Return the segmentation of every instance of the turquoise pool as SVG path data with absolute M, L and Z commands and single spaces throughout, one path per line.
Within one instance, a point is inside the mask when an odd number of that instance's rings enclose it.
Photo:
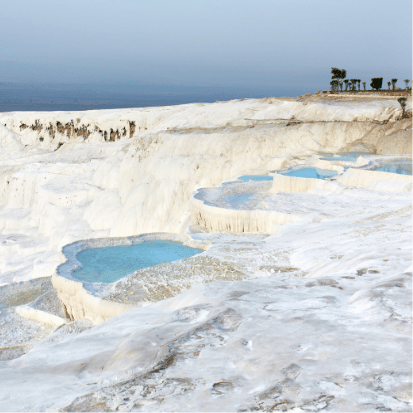
M 243 175 L 245 176 L 241 176 L 235 181 L 231 181 L 225 182 L 221 185 L 227 185 L 241 182 L 260 181 L 272 181 L 273 179 L 273 177 L 272 176 L 264 175 Z
M 120 279 L 140 269 L 166 263 L 193 256 L 202 252 L 203 250 L 186 246 L 180 242 L 164 240 L 151 240 L 137 244 L 86 249 L 78 253 L 76 257 L 83 267 L 72 273 L 72 276 L 82 281 L 92 282 L 111 283 Z
M 319 159 L 323 160 L 332 161 L 339 161 L 356 162 L 359 156 L 365 157 L 373 154 L 369 153 L 357 152 L 339 152 L 341 153 L 333 154 L 321 153 L 318 155 L 323 156 Z
M 283 175 L 287 176 L 296 177 L 309 178 L 322 179 L 330 177 L 337 175 L 337 172 L 335 171 L 326 170 L 318 168 L 310 167 L 303 167 L 301 168 L 292 170 L 292 171 L 285 173 L 280 173 Z
M 238 178 L 238 181 L 245 181 L 243 182 L 252 181 L 272 181 L 273 179 L 273 177 L 272 176 L 262 175 L 246 175 Z
M 404 175 L 412 175 L 412 161 L 408 160 L 398 160 L 390 161 L 392 160 L 386 161 L 388 160 L 384 161 L 379 160 L 378 162 L 380 166 L 374 170 L 378 171 L 394 173 Z
M 238 193 L 234 194 L 228 195 L 223 198 L 223 203 L 228 205 L 232 208 L 238 209 L 240 208 L 249 201 L 251 200 L 251 198 L 256 194 L 254 193 Z

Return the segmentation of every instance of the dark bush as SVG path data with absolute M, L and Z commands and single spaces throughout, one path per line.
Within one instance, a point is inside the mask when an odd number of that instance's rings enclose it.
M 406 104 L 407 98 L 401 97 L 403 98 L 399 98 L 398 101 L 401 106 L 403 114 L 402 112 L 402 118 L 408 117 L 405 111 Z
M 383 78 L 371 78 L 372 81 L 370 85 L 373 89 L 378 90 L 382 88 Z

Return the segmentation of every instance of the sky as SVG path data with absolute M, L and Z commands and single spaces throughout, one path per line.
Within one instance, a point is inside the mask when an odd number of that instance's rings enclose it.
M 372 77 L 384 77 L 384 84 L 392 78 L 399 78 L 398 86 L 404 86 L 403 79 L 412 79 L 412 0 L 253 0 L 16 0 L 10 1 L 0 0 L 0 82 L 130 85 L 220 86 L 257 88 L 274 87 L 303 87 L 317 90 L 328 89 L 331 78 L 331 67 L 345 68 L 349 78 L 358 78 L 369 83 Z

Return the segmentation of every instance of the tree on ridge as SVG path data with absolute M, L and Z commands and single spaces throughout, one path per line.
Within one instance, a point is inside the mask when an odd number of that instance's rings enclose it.
M 391 80 L 393 88 L 394 91 L 395 89 L 396 84 L 398 80 L 398 79 L 395 78 L 391 79 Z
M 330 83 L 332 92 L 333 91 L 337 91 L 338 90 L 339 82 L 337 79 L 333 79 Z
M 372 81 L 370 85 L 372 88 L 376 90 L 380 90 L 382 86 L 383 78 L 371 78 Z
M 331 69 L 332 78 L 333 82 L 334 80 L 338 80 L 337 81 L 336 89 L 338 90 L 339 82 L 343 79 L 345 79 L 346 75 L 347 74 L 345 69 L 340 69 L 333 67 Z M 333 89 L 333 86 L 331 82 L 330 83 L 332 86 Z
M 404 81 L 406 84 L 406 91 L 408 89 L 408 85 L 410 81 L 409 79 L 405 79 Z
M 391 82 L 389 81 L 387 82 L 388 88 L 390 91 Z
M 364 90 L 366 90 L 366 82 L 362 82 Z

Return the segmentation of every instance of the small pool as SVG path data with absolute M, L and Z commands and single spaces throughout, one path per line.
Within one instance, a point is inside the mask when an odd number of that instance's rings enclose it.
M 332 161 L 339 161 L 356 162 L 359 156 L 365 157 L 373 154 L 369 153 L 357 152 L 340 152 L 342 153 L 334 154 L 321 153 L 318 155 L 323 156 L 319 159 L 321 160 Z
M 412 161 L 408 160 L 381 161 L 379 160 L 378 162 L 380 166 L 374 170 L 378 171 L 394 173 L 404 175 L 412 175 Z
M 309 178 L 322 179 L 330 177 L 337 175 L 336 171 L 327 170 L 318 168 L 310 167 L 303 167 L 301 168 L 292 170 L 292 171 L 285 173 L 281 174 L 287 176 L 296 177 Z
M 238 178 L 238 181 L 245 181 L 243 182 L 252 181 L 272 181 L 273 179 L 273 177 L 272 176 L 262 175 L 246 175 Z
M 140 269 L 166 263 L 193 256 L 205 251 L 200 249 L 189 247 L 179 242 L 164 240 L 151 240 L 136 244 L 86 249 L 78 253 L 76 258 L 84 266 L 71 275 L 81 281 L 93 282 L 111 283 L 120 279 Z
M 223 186 L 227 185 L 241 182 L 260 181 L 272 181 L 273 179 L 273 177 L 272 176 L 264 175 L 243 175 L 245 176 L 241 176 L 235 181 L 231 181 L 225 182 L 222 184 Z

